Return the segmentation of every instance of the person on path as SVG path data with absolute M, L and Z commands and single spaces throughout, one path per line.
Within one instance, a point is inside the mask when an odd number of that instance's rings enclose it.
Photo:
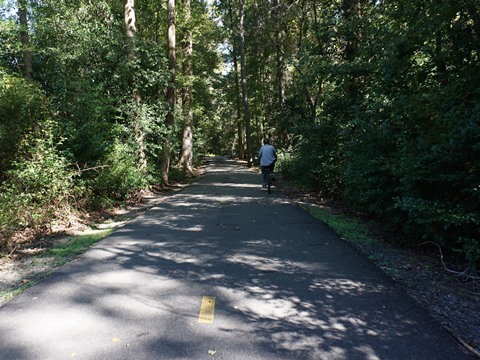
M 259 157 L 262 174 L 263 183 L 262 181 L 262 187 L 266 187 L 267 185 L 266 173 L 266 169 L 270 168 L 270 171 L 273 172 L 274 170 L 275 163 L 277 159 L 276 151 L 274 147 L 270 143 L 269 139 L 267 138 L 263 140 L 264 145 L 260 149 L 259 153 Z

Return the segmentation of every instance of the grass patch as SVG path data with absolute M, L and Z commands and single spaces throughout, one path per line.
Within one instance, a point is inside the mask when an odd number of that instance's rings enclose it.
M 367 244 L 372 244 L 376 242 L 369 234 L 367 226 L 359 221 L 341 214 L 336 214 L 327 209 L 314 206 L 307 206 L 306 209 L 313 217 L 322 221 L 330 227 L 342 238 L 348 241 Z
M 115 229 L 107 229 L 93 233 L 95 234 L 81 235 L 68 238 L 68 241 L 64 243 L 56 245 L 55 247 L 44 252 L 41 256 L 44 257 L 53 257 L 55 261 L 58 266 L 62 266 L 69 261 L 75 256 L 83 252 L 97 242 L 106 237 L 110 235 Z
M 34 285 L 34 283 L 33 283 L 29 281 L 29 282 L 13 290 L 9 291 L 0 290 L 0 303 L 7 302 L 13 298 L 27 289 Z
M 102 239 L 110 235 L 116 228 L 109 228 L 111 229 L 98 230 L 93 233 L 85 235 L 72 236 L 51 248 L 33 257 L 29 265 L 32 271 L 26 275 L 27 279 L 21 281 L 10 288 L 0 290 L 0 306 L 7 302 L 34 285 L 52 273 L 54 269 L 67 263 L 72 260 L 75 256 L 83 252 Z

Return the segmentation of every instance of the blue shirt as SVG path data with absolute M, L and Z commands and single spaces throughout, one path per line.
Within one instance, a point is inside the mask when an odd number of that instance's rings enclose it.
M 266 144 L 261 147 L 261 148 L 259 152 L 260 166 L 269 166 L 275 162 L 276 158 L 276 152 L 275 148 L 271 145 L 270 144 Z

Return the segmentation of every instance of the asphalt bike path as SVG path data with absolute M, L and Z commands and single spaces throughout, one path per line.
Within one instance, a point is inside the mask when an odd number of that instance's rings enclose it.
M 274 187 L 270 195 L 262 189 L 260 175 L 232 161 L 216 158 L 211 160 L 203 179 L 172 196 L 118 230 L 41 283 L 27 290 L 0 309 L 0 360 L 40 359 L 247 359 L 416 359 L 470 359 L 457 342 L 435 321 L 394 283 L 349 245 L 340 239 L 327 227 L 307 214 Z

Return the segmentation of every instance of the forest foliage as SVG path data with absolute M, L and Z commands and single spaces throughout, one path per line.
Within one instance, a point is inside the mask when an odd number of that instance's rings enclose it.
M 402 233 L 406 243 L 416 246 L 432 242 L 440 246 L 445 254 L 454 255 L 474 272 L 480 268 L 480 3 L 472 0 L 450 1 L 435 1 L 297 0 L 252 1 L 247 9 L 246 51 L 249 56 L 249 84 L 252 95 L 255 141 L 258 145 L 262 137 L 269 136 L 282 151 L 279 164 L 285 176 L 328 197 L 339 199 L 382 222 L 393 230 Z
M 405 242 L 416 247 L 431 241 L 472 271 L 480 270 L 480 4 L 474 0 L 445 1 L 381 0 L 224 0 L 215 2 L 192 1 L 192 15 L 184 22 L 184 2 L 177 2 L 178 63 L 175 87 L 178 92 L 173 128 L 164 121 L 169 108 L 164 96 L 170 80 L 167 61 L 167 1 L 136 1 L 138 35 L 133 45 L 126 39 L 122 0 L 85 1 L 47 0 L 13 2 L 4 0 L 1 4 L 0 54 L 0 171 L 2 190 L 0 197 L 0 225 L 2 234 L 10 234 L 27 225 L 46 226 L 57 211 L 69 207 L 99 207 L 128 196 L 134 190 L 160 183 L 159 156 L 165 144 L 171 144 L 174 166 L 181 148 L 186 88 L 193 89 L 193 153 L 197 156 L 208 153 L 229 153 L 250 161 L 264 137 L 270 137 L 280 153 L 278 165 L 285 177 L 328 197 L 340 199 L 404 235 Z M 27 4 L 33 79 L 25 79 L 22 56 L 27 46 L 18 39 L 23 29 L 14 10 L 19 3 Z M 144 129 L 147 170 L 138 164 L 138 126 Z M 189 32 L 193 37 L 193 75 L 186 72 L 188 60 L 183 50 Z M 242 106 L 242 83 L 247 84 L 249 107 Z M 240 16 L 243 23 L 242 44 L 239 39 Z M 141 104 L 135 103 L 133 94 L 141 94 Z M 249 113 L 249 127 L 245 127 L 245 108 Z M 246 148 L 250 136 L 254 149 Z M 245 75 L 240 70 L 243 54 Z
M 181 147 L 182 104 L 175 105 L 175 125 L 168 127 L 164 121 L 170 106 L 164 97 L 170 81 L 166 54 L 167 14 L 166 4 L 158 2 L 137 2 L 136 13 L 137 32 L 134 38 L 127 37 L 123 1 L 72 1 L 68 0 L 8 1 L 0 2 L 0 233 L 2 249 L 13 250 L 12 235 L 24 228 L 46 233 L 54 223 L 67 218 L 72 211 L 104 208 L 125 199 L 135 191 L 160 184 L 159 156 L 167 139 L 172 146 L 172 170 Z M 198 134 L 208 134 L 213 128 L 207 123 L 215 111 L 210 105 L 217 97 L 212 85 L 217 76 L 214 71 L 221 59 L 216 47 L 217 30 L 207 12 L 206 4 L 198 0 L 191 5 L 195 18 L 194 25 L 182 22 L 182 6 L 177 7 L 177 35 L 180 40 L 187 27 L 195 29 L 196 67 L 202 75 L 188 80 L 198 94 L 194 108 Z M 209 150 L 205 142 L 197 141 L 194 150 L 197 158 Z M 26 75 L 25 52 L 31 55 L 31 73 Z M 20 8 L 27 12 L 27 24 L 19 20 Z M 175 86 L 181 90 L 187 80 L 180 77 Z M 178 51 L 178 67 L 182 66 L 181 47 Z M 26 42 L 23 36 L 24 32 L 29 35 Z

